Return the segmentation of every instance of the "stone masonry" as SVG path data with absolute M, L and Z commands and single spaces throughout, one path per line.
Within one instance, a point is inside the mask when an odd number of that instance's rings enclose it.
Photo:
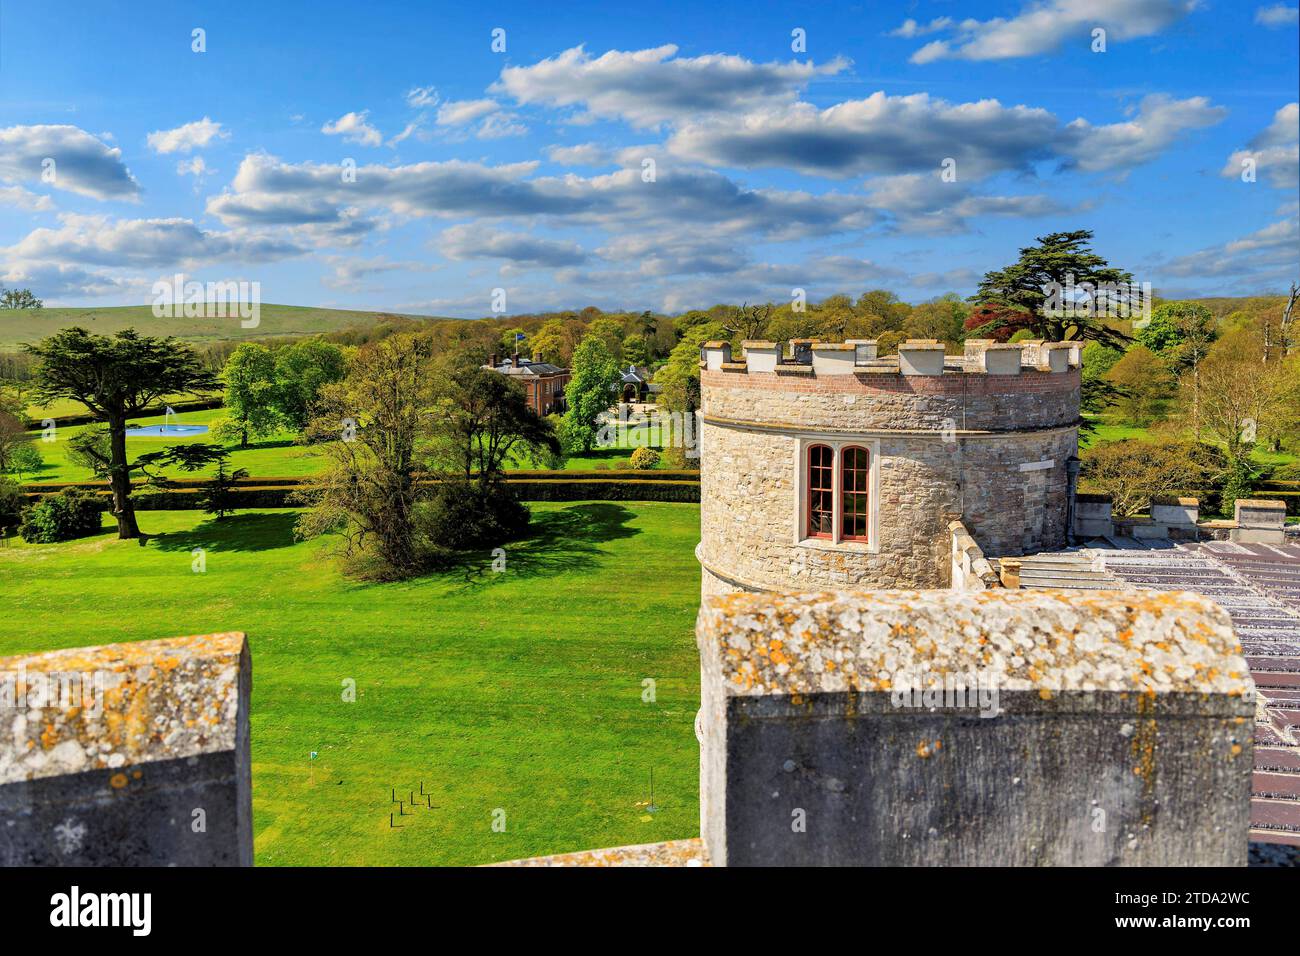
M 0 866 L 253 865 L 249 723 L 251 662 L 244 634 L 232 633 L 63 650 L 23 657 L 0 658 Z
M 1080 378 L 1078 351 L 1072 344 L 1006 346 L 969 342 L 966 356 L 946 356 L 927 343 L 904 343 L 897 359 L 875 359 L 874 343 L 810 344 L 811 364 L 781 362 L 772 343 L 746 343 L 746 361 L 733 361 L 725 342 L 705 345 L 701 376 L 701 540 L 697 554 L 703 566 L 703 593 L 811 588 L 853 589 L 949 586 L 948 522 L 959 518 L 988 554 L 1015 555 L 1062 547 L 1066 542 L 1069 486 L 1067 462 L 1076 455 Z M 802 513 L 807 447 L 820 442 L 866 447 L 872 455 L 872 542 L 833 541 L 805 536 Z
M 705 599 L 696 631 L 701 660 L 701 834 L 712 865 L 1245 865 L 1250 817 L 1254 687 L 1227 614 L 1201 595 L 1093 591 L 1088 597 L 1041 591 L 986 590 L 975 592 L 875 592 L 863 594 L 735 594 Z

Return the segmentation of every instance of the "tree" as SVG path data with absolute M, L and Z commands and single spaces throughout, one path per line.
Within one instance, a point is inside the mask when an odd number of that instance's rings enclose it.
M 566 389 L 566 411 L 562 433 L 567 452 L 588 452 L 594 446 L 598 429 L 597 418 L 611 406 L 611 387 L 617 380 L 619 371 L 615 358 L 611 354 L 604 339 L 595 334 L 590 334 L 580 342 L 572 361 L 572 375 Z
M 324 386 L 342 380 L 347 369 L 343 351 L 337 346 L 319 339 L 306 339 L 280 349 L 276 353 L 275 377 L 277 382 L 275 409 L 290 426 L 300 431 L 306 428 L 312 417 L 312 407 Z
M 624 361 L 636 366 L 645 366 L 649 364 L 650 358 L 649 346 L 643 335 L 638 333 L 628 336 L 623 342 L 623 355 Z
M 235 512 L 234 499 L 234 492 L 238 482 L 248 477 L 248 472 L 244 469 L 229 471 L 227 467 L 229 454 L 223 450 L 216 463 L 216 470 L 211 480 L 205 484 L 198 497 L 205 514 L 213 515 L 218 521 Z
M 280 422 L 280 416 L 276 407 L 278 390 L 276 357 L 266 346 L 256 343 L 241 343 L 229 357 L 222 374 L 226 386 L 224 402 L 229 415 L 229 430 L 239 435 L 240 448 L 248 447 L 250 437 L 260 438 L 272 433 Z
M 587 326 L 584 339 L 594 337 L 601 340 L 609 354 L 616 363 L 622 360 L 622 347 L 625 331 L 622 323 L 614 318 L 602 317 L 593 321 Z M 573 362 L 577 362 L 576 353 Z
M 1138 342 L 1160 355 L 1176 375 L 1188 375 L 1191 396 L 1193 428 L 1198 440 L 1201 434 L 1200 407 L 1200 365 L 1217 337 L 1217 330 L 1212 313 L 1205 306 L 1192 302 L 1165 302 L 1156 308 L 1149 322 L 1136 335 Z
M 1213 345 L 1200 367 L 1200 417 L 1205 430 L 1226 449 L 1233 462 L 1248 458 L 1260 432 L 1267 430 L 1273 417 L 1282 411 L 1269 402 L 1276 386 L 1260 366 L 1260 338 L 1256 328 L 1246 326 L 1227 333 Z
M 750 306 L 745 302 L 730 321 L 723 323 L 728 334 L 726 337 L 740 340 L 762 340 L 773 309 L 770 304 Z
M 1008 342 L 1012 336 L 1023 330 L 1028 329 L 1033 322 L 1033 315 L 1026 310 L 994 302 L 985 302 L 973 309 L 963 323 L 967 338 L 988 339 L 1003 343 Z
M 70 461 L 90 471 L 95 478 L 100 479 L 108 477 L 111 460 L 111 440 L 108 427 L 102 424 L 86 426 L 68 440 L 67 456 Z
M 908 338 L 931 339 L 953 344 L 960 343 L 964 336 L 964 324 L 970 310 L 955 293 L 951 293 L 914 307 L 902 327 Z
M 21 477 L 37 474 L 44 465 L 44 458 L 34 444 L 30 442 L 24 442 L 13 449 L 9 456 L 8 469 Z
M 0 391 L 0 473 L 11 469 L 11 458 L 18 448 L 26 444 L 28 439 L 25 427 L 25 404 L 17 396 L 6 391 Z
M 1127 422 L 1143 427 L 1152 423 L 1158 416 L 1163 401 L 1169 396 L 1173 381 L 1164 362 L 1151 350 L 1140 344 L 1134 346 L 1106 373 L 1105 380 L 1121 390 L 1118 405 Z
M 340 534 L 344 542 L 342 552 L 352 571 L 366 578 L 397 579 L 411 576 L 426 567 L 429 555 L 417 532 L 414 514 L 418 496 L 416 476 L 421 446 L 431 438 L 437 394 L 429 368 L 433 347 L 429 337 L 403 333 L 360 347 L 351 362 L 345 379 L 322 385 L 315 404 L 316 416 L 308 425 L 307 434 L 316 439 L 333 439 L 321 445 L 328 464 L 313 490 L 299 492 L 296 499 L 311 506 L 298 520 L 297 534 L 305 538 L 331 533 Z
M 539 417 L 528 404 L 523 389 L 507 377 L 484 369 L 454 354 L 434 363 L 435 409 L 430 446 L 430 462 L 439 469 L 440 480 L 423 522 L 432 544 L 452 550 L 494 547 L 521 534 L 527 527 L 530 513 L 505 481 L 508 462 L 558 455 L 561 448 L 550 422 Z
M 1220 450 L 1203 443 L 1187 442 L 1156 442 L 1127 439 L 1122 441 L 1100 442 L 1083 452 L 1080 476 L 1082 490 L 1111 494 L 1114 514 L 1118 517 L 1129 517 L 1144 509 L 1152 496 L 1173 495 L 1199 495 L 1219 484 L 1229 463 Z
M 532 339 L 532 355 L 535 360 L 565 366 L 570 361 L 573 351 L 573 343 L 562 322 L 554 319 L 545 323 Z
M 661 387 L 658 405 L 668 411 L 692 415 L 699 407 L 700 395 L 699 372 L 700 350 L 705 342 L 727 338 L 727 333 L 720 323 L 711 322 L 691 326 L 671 352 L 665 365 L 655 373 L 655 383 Z
M 38 310 L 43 308 L 43 303 L 28 289 L 0 289 L 0 309 L 34 309 Z
M 1095 339 L 1119 348 L 1128 343 L 1128 337 L 1102 320 L 1101 312 L 1123 317 L 1130 313 L 1134 303 L 1130 294 L 1131 273 L 1111 266 L 1087 247 L 1094 234 L 1088 230 L 1048 234 L 1037 239 L 1038 245 L 1020 249 L 1020 259 L 1005 268 L 986 273 L 969 302 L 996 303 L 1022 310 L 1031 316 L 1030 327 L 1037 338 L 1053 341 L 1076 339 Z M 1091 290 L 1091 295 L 1079 302 L 1061 300 L 1070 286 L 1080 290 Z
M 165 395 L 205 393 L 217 387 L 218 381 L 193 351 L 175 338 L 143 336 L 131 328 L 111 336 L 95 335 L 77 326 L 62 330 L 25 350 L 38 358 L 33 394 L 39 403 L 65 399 L 81 402 L 109 431 L 109 458 L 107 465 L 113 498 L 112 512 L 118 524 L 119 539 L 137 539 L 140 534 L 131 497 L 130 465 L 126 448 L 126 431 L 129 418 L 142 412 Z

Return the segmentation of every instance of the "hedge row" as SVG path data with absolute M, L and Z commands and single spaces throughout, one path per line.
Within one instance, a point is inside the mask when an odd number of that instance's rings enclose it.
M 510 485 L 525 501 L 571 501 L 578 500 L 700 502 L 700 487 L 698 481 L 654 480 L 625 481 L 612 478 L 599 479 L 510 481 Z M 281 485 L 277 486 L 241 486 L 231 490 L 230 499 L 236 509 L 294 507 L 297 503 L 289 499 L 299 489 L 310 489 L 309 485 Z M 200 487 L 181 487 L 138 493 L 134 498 L 137 510 L 199 510 Z M 110 506 L 111 493 L 102 487 L 89 489 L 101 500 L 104 509 Z M 34 503 L 44 496 L 27 489 L 27 501 Z
M 506 479 L 513 484 L 543 480 L 572 481 L 590 480 L 611 481 L 660 481 L 699 482 L 699 470 L 648 470 L 644 471 L 624 470 L 571 470 L 510 471 Z M 311 486 L 314 479 L 311 475 L 287 477 L 250 477 L 238 480 L 233 484 L 239 488 L 254 488 Z M 87 481 L 65 482 L 52 481 L 25 484 L 24 491 L 30 494 L 53 493 L 69 487 L 97 492 L 108 490 L 107 481 Z M 169 480 L 178 489 L 198 489 L 209 483 L 209 478 L 178 478 Z M 141 490 L 146 486 L 138 482 L 135 489 Z

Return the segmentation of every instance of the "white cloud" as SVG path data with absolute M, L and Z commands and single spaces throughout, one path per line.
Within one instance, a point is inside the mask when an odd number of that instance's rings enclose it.
M 580 264 L 588 258 L 586 252 L 576 243 L 546 239 L 525 234 L 498 231 L 475 224 L 464 224 L 450 227 L 441 233 L 438 243 L 439 250 L 450 259 L 461 260 L 488 258 L 498 258 L 525 265 L 555 267 Z
M 109 217 L 63 214 L 58 228 L 38 228 L 14 245 L 0 251 L 19 260 L 123 268 L 140 267 L 155 268 L 225 261 L 264 262 L 303 254 L 307 250 L 283 239 L 238 232 L 217 233 L 203 230 L 186 218 L 115 220 Z
M 447 126 L 461 126 L 498 111 L 500 107 L 496 100 L 488 98 L 462 101 L 449 101 L 444 103 L 439 107 L 437 115 L 437 124 Z
M 593 143 L 586 143 L 572 146 L 565 146 L 553 145 L 546 148 L 545 152 L 550 160 L 559 165 L 593 167 L 610 165 L 614 159 L 608 150 Z
M 322 127 L 321 132 L 327 135 L 340 135 L 346 141 L 370 147 L 376 147 L 382 144 L 382 136 L 378 130 L 368 123 L 368 109 L 360 112 L 349 112 L 338 119 L 327 123 Z
M 1076 119 L 1068 125 L 1062 138 L 1061 152 L 1071 157 L 1071 162 L 1083 171 L 1125 170 L 1153 160 L 1183 132 L 1218 124 L 1227 114 L 1227 110 L 1213 105 L 1204 96 L 1178 100 L 1163 94 L 1152 94 L 1143 98 L 1133 119 L 1125 122 L 1095 126 L 1082 119 Z
M 31 212 L 48 211 L 55 207 L 50 197 L 34 193 L 20 186 L 0 186 L 0 206 L 8 206 Z
M 529 132 L 527 126 L 519 122 L 517 114 L 502 112 L 498 112 L 485 117 L 475 133 L 476 137 L 480 139 L 494 139 L 525 135 Z
M 434 86 L 414 87 L 406 93 L 406 101 L 412 108 L 430 108 L 437 105 L 440 101 L 440 97 Z
M 188 153 L 207 146 L 215 139 L 228 139 L 229 133 L 222 130 L 222 125 L 206 116 L 201 119 L 170 130 L 153 131 L 147 135 L 147 144 L 155 153 L 166 154 L 179 152 Z
M 1023 106 L 1007 107 L 993 99 L 954 104 L 922 93 L 892 97 L 880 90 L 865 99 L 840 103 L 821 110 L 803 101 L 750 113 L 716 117 L 682 126 L 668 141 L 668 150 L 675 155 L 717 166 L 786 168 L 813 175 L 843 177 L 867 174 L 890 175 L 940 169 L 945 160 L 954 159 L 958 179 L 983 177 L 1003 170 L 1026 171 L 1037 161 L 1054 160 L 1088 171 L 1126 168 L 1152 159 L 1183 131 L 1219 122 L 1227 112 L 1200 97 L 1178 101 L 1159 94 L 1145 97 L 1132 120 L 1097 127 L 1080 118 L 1065 126 L 1048 110 Z
M 37 125 L 33 126 L 16 126 L 0 129 L 0 180 L 11 182 L 45 182 L 57 188 L 101 200 L 117 199 L 136 200 L 141 188 L 122 161 L 121 149 L 109 147 L 98 138 L 72 125 Z
M 927 24 L 921 25 L 914 19 L 908 18 L 896 29 L 889 32 L 888 36 L 911 38 L 946 30 L 952 27 L 954 22 L 951 17 L 944 16 L 933 19 Z
M 1270 6 L 1258 8 L 1255 13 L 1254 22 L 1267 28 L 1274 29 L 1295 25 L 1300 22 L 1300 7 L 1289 6 L 1281 2 Z
M 1248 144 L 1248 148 L 1232 153 L 1220 174 L 1227 178 L 1238 178 L 1242 174 L 1245 160 L 1254 160 L 1257 172 L 1264 172 L 1274 188 L 1295 190 L 1300 183 L 1300 103 L 1291 103 L 1282 107 L 1277 111 L 1271 124 Z
M 1199 0 L 1036 0 L 1025 5 L 1016 16 L 982 21 L 971 19 L 943 24 L 941 17 L 922 30 L 909 19 L 893 35 L 908 37 L 924 32 L 953 31 L 953 39 L 933 41 L 920 48 L 910 57 L 913 63 L 924 64 L 943 59 L 959 59 L 977 61 L 1037 56 L 1053 52 L 1070 40 L 1090 40 L 1093 29 L 1104 28 L 1108 42 L 1120 42 L 1154 35 L 1190 14 L 1199 4 Z
M 177 173 L 181 175 L 190 175 L 200 179 L 215 172 L 211 167 L 208 167 L 202 156 L 197 156 L 190 159 L 179 161 L 177 165 Z
M 738 56 L 714 54 L 692 58 L 678 58 L 675 44 L 637 51 L 610 51 L 594 59 L 580 46 L 529 66 L 504 68 L 493 90 L 513 97 L 518 103 L 582 107 L 592 116 L 624 119 L 638 127 L 650 127 L 691 114 L 750 109 L 769 102 L 792 100 L 798 90 L 816 76 L 838 73 L 847 67 L 847 60 L 838 59 L 821 67 L 800 62 L 759 64 Z

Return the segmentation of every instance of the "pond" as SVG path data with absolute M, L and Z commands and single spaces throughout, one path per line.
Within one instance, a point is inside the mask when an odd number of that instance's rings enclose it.
M 187 425 L 171 424 L 169 425 L 154 425 L 127 429 L 126 433 L 127 437 L 160 437 L 194 435 L 208 433 L 208 425 Z

